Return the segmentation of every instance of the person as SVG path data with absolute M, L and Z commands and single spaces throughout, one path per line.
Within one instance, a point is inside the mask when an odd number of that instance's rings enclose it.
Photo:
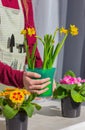
M 30 27 L 30 26 L 35 28 L 33 16 L 33 13 L 32 0 L 0 0 L 0 51 L 7 52 L 9 53 L 8 42 L 11 36 L 13 35 L 15 39 L 14 40 L 14 47 L 15 47 L 13 51 L 15 51 L 12 53 L 16 53 L 17 51 L 16 44 L 18 43 L 22 43 L 23 41 L 23 39 L 21 35 L 20 37 L 20 32 L 23 28 Z M 22 71 L 14 69 L 10 66 L 6 64 L 4 64 L 1 60 L 0 62 L 0 83 L 5 84 L 11 86 L 22 88 L 24 87 L 30 91 L 31 92 L 35 92 L 38 94 L 40 94 L 48 90 L 46 89 L 48 88 L 44 88 L 49 84 L 50 84 L 49 78 L 36 80 L 35 78 L 40 78 L 40 75 L 36 73 L 30 72 L 25 72 L 23 69 Z M 38 49 L 36 51 L 35 57 L 36 55 L 36 67 L 40 67 L 39 68 L 42 66 L 42 62 Z M 35 45 L 36 40 L 35 36 L 33 37 L 27 37 L 29 46 L 30 52 L 31 53 L 33 45 L 34 43 Z
M 33 13 L 32 0 L 0 0 L 0 51 L 2 50 L 4 52 L 9 52 L 8 43 L 9 37 L 13 34 L 15 38 L 15 44 L 17 43 L 22 43 L 23 39 L 21 35 L 20 36 L 20 31 L 24 28 L 31 27 L 35 28 L 34 21 Z M 14 86 L 23 88 L 21 87 L 25 86 L 25 88 L 30 90 L 32 92 L 42 93 L 46 91 L 48 89 L 40 90 L 40 89 L 45 87 L 46 85 L 50 83 L 49 80 L 49 78 L 41 80 L 37 80 L 37 82 L 31 78 L 33 77 L 37 78 L 41 76 L 38 74 L 33 73 L 29 72 L 28 73 L 23 71 L 22 73 L 20 70 L 20 72 L 16 70 L 12 70 L 13 69 L 6 65 L 4 65 L 1 61 L 0 63 L 0 71 L 4 73 L 3 74 L 3 76 L 1 72 L 0 74 L 1 74 L 0 82 L 5 84 Z M 42 62 L 38 49 L 36 51 L 35 57 L 36 55 L 36 66 L 34 67 L 41 68 L 42 66 Z M 34 45 L 36 41 L 36 37 L 29 37 L 29 36 L 27 37 L 29 46 L 30 53 L 31 53 L 33 45 Z M 16 47 L 16 45 L 15 45 L 14 52 L 15 54 L 17 49 L 15 49 Z M 8 53 L 5 53 L 5 57 L 7 54 Z M 1 69 L 2 67 L 3 68 L 3 72 Z M 13 72 L 11 74 L 10 71 Z M 56 84 L 52 85 L 55 86 L 55 85 Z M 6 71 L 5 69 L 6 67 Z M 9 71 L 7 70 L 11 70 Z M 33 81 L 33 85 L 32 83 Z M 37 87 L 36 85 L 37 83 Z

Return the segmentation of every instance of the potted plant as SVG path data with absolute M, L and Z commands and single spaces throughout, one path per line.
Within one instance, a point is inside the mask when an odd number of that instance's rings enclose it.
M 33 103 L 33 101 L 36 96 L 36 94 L 32 94 L 28 91 L 26 89 L 12 88 L 5 88 L 4 90 L 0 92 L 0 111 L 1 111 L 0 113 L 2 113 L 6 120 L 6 130 L 23 130 L 21 129 L 27 130 L 28 118 L 28 117 L 32 117 L 35 107 L 38 110 L 40 110 L 41 106 L 35 103 Z
M 81 103 L 85 101 L 85 79 L 81 79 L 80 77 L 76 77 L 75 73 L 72 71 L 70 70 L 66 72 L 63 78 L 63 79 L 60 80 L 59 83 L 56 83 L 56 88 L 53 93 L 53 98 L 57 99 L 61 99 L 61 103 L 62 115 L 65 117 L 76 117 L 80 116 L 80 109 Z
M 65 27 L 57 28 L 56 28 L 52 36 L 52 34 L 45 34 L 44 37 L 45 38 L 43 38 L 39 36 L 35 36 L 35 30 L 33 27 L 30 27 L 25 29 L 21 31 L 21 34 L 24 34 L 24 42 L 26 53 L 27 59 L 28 69 L 32 71 L 40 73 L 42 77 L 40 78 L 44 78 L 49 77 L 49 72 L 50 74 L 50 78 L 51 82 L 53 82 L 53 78 L 55 70 L 55 68 L 53 68 L 53 66 L 54 62 L 61 50 L 69 34 L 72 34 L 70 35 L 74 36 L 78 35 L 78 28 L 74 25 L 70 25 L 68 29 L 64 28 Z M 36 59 L 35 54 L 38 40 L 40 40 L 43 45 L 43 58 L 42 62 L 43 60 L 42 68 L 35 68 L 35 63 Z M 31 36 L 30 37 L 34 36 L 37 38 L 36 42 L 33 47 L 31 54 L 30 55 L 29 47 L 27 43 L 27 36 Z M 43 94 L 41 95 L 44 96 L 51 96 L 52 94 L 52 84 L 46 87 L 50 88 L 47 90 L 49 91 L 47 91 Z M 61 33 L 59 34 L 62 35 L 62 40 L 58 43 L 55 45 L 55 40 L 57 33 Z

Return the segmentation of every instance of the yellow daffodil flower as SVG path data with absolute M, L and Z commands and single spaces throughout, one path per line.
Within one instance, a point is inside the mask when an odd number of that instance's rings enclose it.
M 35 30 L 32 26 L 32 28 L 27 28 L 27 34 L 31 37 L 33 35 L 35 35 Z
M 21 31 L 21 34 L 26 35 L 27 33 L 29 37 L 30 35 L 30 37 L 34 35 L 35 35 L 35 28 L 31 27 L 24 29 Z
M 79 31 L 78 33 L 78 28 L 74 25 L 70 25 L 70 32 L 72 36 L 74 36 L 78 35 Z
M 21 34 L 26 35 L 27 32 L 26 29 L 23 29 L 21 32 Z
M 66 34 L 68 33 L 68 30 L 63 27 L 61 28 L 60 29 L 60 34 L 63 34 L 61 33 Z

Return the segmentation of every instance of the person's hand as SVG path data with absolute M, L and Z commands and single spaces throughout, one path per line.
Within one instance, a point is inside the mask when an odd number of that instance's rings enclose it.
M 50 78 L 41 79 L 37 79 L 41 77 L 41 75 L 33 72 L 24 72 L 23 75 L 23 84 L 26 89 L 33 93 L 35 93 L 39 94 L 43 93 L 49 89 L 44 87 L 48 86 L 47 85 L 51 83 L 50 80 Z M 36 79 L 33 79 L 34 78 Z

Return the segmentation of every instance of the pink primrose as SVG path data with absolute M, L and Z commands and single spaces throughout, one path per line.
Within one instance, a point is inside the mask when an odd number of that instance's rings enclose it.
M 85 83 L 85 80 L 82 81 L 80 77 L 76 78 L 77 77 L 65 76 L 64 77 L 64 78 L 60 80 L 60 83 L 63 84 L 79 84 L 84 81 Z

